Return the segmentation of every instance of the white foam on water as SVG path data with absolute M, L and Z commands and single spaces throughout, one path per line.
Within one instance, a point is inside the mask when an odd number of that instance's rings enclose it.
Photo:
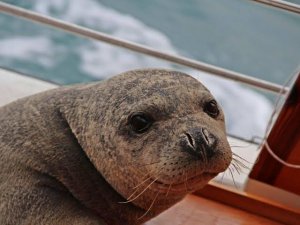
M 145 25 L 143 23 L 129 15 L 122 14 L 112 9 L 103 6 L 96 1 L 92 0 L 81 1 L 81 0 L 55 0 L 51 1 L 37 1 L 33 9 L 43 14 L 57 16 L 61 19 L 108 33 L 116 37 L 142 44 L 172 53 L 176 52 L 169 40 L 164 34 Z M 87 41 L 75 50 L 81 59 L 80 69 L 89 74 L 98 78 L 106 78 L 114 74 L 137 68 L 150 67 L 165 67 L 171 65 L 163 61 L 122 50 L 116 47 L 99 42 L 93 41 Z M 59 12 L 59 15 L 53 15 L 52 11 Z
M 13 37 L 2 39 L 0 41 L 0 57 L 12 58 L 14 59 L 26 61 L 34 60 L 42 65 L 46 67 L 51 67 L 54 62 L 53 58 L 55 59 L 52 49 L 56 49 L 53 44 L 48 38 L 41 36 L 34 37 L 22 36 L 16 36 L 18 37 Z
M 38 62 L 50 66 L 52 66 L 59 62 L 58 54 L 65 54 L 60 57 L 70 57 L 70 54 L 79 58 L 79 65 L 64 65 L 67 66 L 77 66 L 79 70 L 98 78 L 106 78 L 112 75 L 129 70 L 146 67 L 155 67 L 172 68 L 172 64 L 139 54 L 133 54 L 132 52 L 98 42 L 85 40 L 74 46 L 65 41 L 65 43 L 58 43 L 54 42 L 54 38 L 61 34 L 55 34 L 50 33 L 46 34 L 38 34 L 38 36 L 18 37 L 14 37 L 0 41 L 0 55 L 8 57 L 35 61 L 40 58 Z M 177 50 L 171 43 L 167 36 L 160 32 L 152 28 L 147 26 L 132 16 L 123 14 L 117 11 L 101 5 L 98 1 L 92 0 L 61 0 L 41 1 L 35 0 L 32 8 L 38 12 L 105 32 L 112 35 L 149 46 L 159 50 L 165 51 L 170 53 L 177 54 Z M 226 116 L 228 133 L 246 138 L 250 138 L 254 136 L 263 136 L 268 119 L 271 113 L 272 106 L 265 97 L 251 90 L 229 81 L 199 73 L 187 71 L 203 82 L 212 92 L 223 107 Z
M 170 67 L 170 64 L 152 58 L 146 57 L 136 54 L 132 54 L 125 51 L 121 51 L 118 49 L 108 45 L 100 43 L 94 42 L 89 44 L 91 46 L 81 46 L 78 50 L 81 57 L 82 61 L 81 69 L 86 72 L 98 78 L 108 78 L 112 75 L 120 73 L 125 71 L 139 68 L 152 67 Z
M 37 1 L 33 9 L 43 14 L 57 16 L 61 19 L 92 28 L 98 30 L 104 31 L 117 37 L 152 46 L 162 50 L 173 52 L 174 49 L 169 40 L 165 35 L 158 31 L 147 26 L 140 21 L 130 15 L 122 14 L 117 11 L 101 5 L 100 3 L 94 0 L 84 0 L 86 1 L 78 0 L 53 0 L 49 1 Z

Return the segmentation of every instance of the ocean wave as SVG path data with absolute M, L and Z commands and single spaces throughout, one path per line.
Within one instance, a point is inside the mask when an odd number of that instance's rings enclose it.
M 27 36 L 16 35 L 9 38 L 0 40 L 0 56 L 17 60 L 25 60 L 44 65 L 49 69 L 56 67 L 56 71 L 65 71 L 64 67 L 75 67 L 80 73 L 102 79 L 121 72 L 138 68 L 149 67 L 154 67 L 173 68 L 172 64 L 167 62 L 138 54 L 102 43 L 84 39 L 76 42 L 75 45 L 62 33 L 50 32 L 37 32 Z M 123 14 L 117 11 L 102 5 L 97 1 L 93 0 L 61 0 L 43 1 L 33 0 L 30 8 L 38 12 L 95 29 L 124 39 L 142 44 L 170 53 L 177 54 L 178 50 L 174 47 L 166 35 L 144 24 L 132 16 Z M 223 107 L 226 115 L 227 125 L 227 130 L 231 134 L 248 138 L 255 136 L 263 136 L 268 118 L 270 115 L 272 107 L 266 98 L 249 89 L 247 89 L 235 83 L 207 75 L 205 73 L 186 70 L 184 71 L 191 73 L 198 79 L 202 81 L 213 93 Z M 65 59 L 78 58 L 78 64 L 65 64 Z M 13 47 L 13 51 L 8 51 Z M 59 39 L 64 41 L 56 41 Z
M 34 6 L 34 10 L 43 14 L 55 16 L 66 21 L 78 24 L 111 34 L 116 37 L 153 47 L 171 53 L 176 53 L 175 49 L 165 35 L 143 24 L 143 23 L 129 15 L 122 14 L 112 9 L 103 6 L 96 1 L 92 0 L 80 1 L 82 0 L 54 0 L 52 1 L 37 1 Z M 164 67 L 170 65 L 160 60 L 123 50 L 120 50 L 120 48 L 103 43 L 94 41 L 85 41 L 75 50 L 77 55 L 81 58 L 80 69 L 86 73 L 98 78 L 102 79 L 127 70 L 145 67 Z
M 34 59 L 36 60 L 36 62 L 46 67 L 51 67 L 54 63 L 53 59 L 55 59 L 55 53 L 50 49 L 57 49 L 54 45 L 48 38 L 40 36 L 38 37 L 18 36 L 16 37 L 12 37 L 1 39 L 0 44 L 0 57 L 11 58 L 17 60 L 30 61 Z M 38 48 L 35 46 L 39 46 Z

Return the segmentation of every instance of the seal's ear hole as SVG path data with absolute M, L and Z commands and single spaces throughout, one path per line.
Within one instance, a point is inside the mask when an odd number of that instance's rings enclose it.
M 219 114 L 220 112 L 216 101 L 215 100 L 211 100 L 211 101 L 206 102 L 204 106 L 204 112 L 205 112 L 210 116 L 214 118 L 216 118 Z
M 129 123 L 133 131 L 134 131 L 137 133 L 143 133 L 147 131 L 151 126 L 153 124 L 153 120 L 152 117 L 142 112 L 137 112 L 139 113 L 133 113 L 129 118 Z

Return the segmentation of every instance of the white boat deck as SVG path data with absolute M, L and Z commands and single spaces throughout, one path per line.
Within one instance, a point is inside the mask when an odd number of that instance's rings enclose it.
M 54 88 L 59 86 L 54 84 L 44 81 L 39 80 L 34 78 L 18 74 L 17 73 L 6 70 L 0 68 L 0 106 L 7 104 L 11 102 L 20 98 L 34 94 L 40 92 Z

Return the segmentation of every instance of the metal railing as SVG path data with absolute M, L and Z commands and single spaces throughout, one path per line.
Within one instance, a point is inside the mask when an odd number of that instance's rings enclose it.
M 92 39 L 104 42 L 113 45 L 134 51 L 140 53 L 181 65 L 191 68 L 209 73 L 209 74 L 219 76 L 228 79 L 240 82 L 254 87 L 273 92 L 282 94 L 286 93 L 290 90 L 285 87 L 263 80 L 255 78 L 236 72 L 202 62 L 191 59 L 184 57 L 171 54 L 157 50 L 152 48 L 128 41 L 100 32 L 84 27 L 47 16 L 28 10 L 8 4 L 0 2 L 0 11 L 7 14 L 39 23 L 58 29 L 71 33 Z
M 288 11 L 295 13 L 296 13 L 300 14 L 300 6 L 297 4 L 292 3 L 290 2 L 279 0 L 251 0 L 253 1 L 264 4 L 270 6 L 274 7 Z

